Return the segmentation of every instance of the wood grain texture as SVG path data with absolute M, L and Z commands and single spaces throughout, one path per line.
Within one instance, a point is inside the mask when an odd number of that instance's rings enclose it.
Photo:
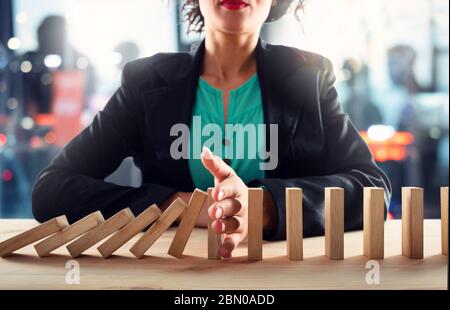
M 363 204 L 364 220 L 364 255 L 371 259 L 384 259 L 384 214 L 385 210 L 384 203 L 384 189 L 380 188 L 364 188 L 364 200 Z
M 68 251 L 73 258 L 79 257 L 82 253 L 107 237 L 119 230 L 130 222 L 135 218 L 131 210 L 128 208 L 119 212 L 107 220 L 106 222 L 102 223 L 95 228 L 85 234 L 68 245 L 67 248 Z
M 61 217 L 54 218 L 48 221 L 19 234 L 11 238 L 0 243 L 0 257 L 5 257 L 11 254 L 19 249 L 43 239 L 69 226 L 66 216 L 59 216 Z
M 448 227 L 449 229 L 448 216 L 449 211 L 448 198 L 449 188 L 447 187 L 442 187 L 440 190 L 440 194 L 441 214 L 441 253 L 444 255 L 448 255 Z
M 415 187 L 404 187 L 402 190 L 402 255 L 410 258 L 419 259 L 423 259 L 423 218 L 424 214 L 423 205 L 423 189 Z
M 204 203 L 207 198 L 208 194 L 198 189 L 196 189 L 193 193 L 190 200 L 186 210 L 185 211 L 174 238 L 169 249 L 168 254 L 178 258 L 181 258 L 184 250 L 186 246 L 191 233 L 195 226 L 196 222 Z
M 207 254 L 208 260 L 220 260 L 221 258 L 219 251 L 223 241 L 223 235 L 221 234 L 216 234 L 216 233 L 211 226 L 213 221 L 212 219 L 209 219 L 207 232 L 208 236 L 207 244 L 208 248 L 208 252 Z M 214 202 L 213 198 L 212 197 L 212 192 L 213 188 L 209 188 L 208 191 L 208 207 L 210 207 Z
M 256 263 L 247 263 L 247 242 L 241 243 L 233 253 L 233 258 L 225 261 L 210 261 L 206 259 L 206 229 L 194 228 L 182 261 L 167 254 L 167 250 L 176 232 L 175 228 L 169 229 L 152 248 L 152 255 L 138 261 L 129 251 L 129 247 L 141 236 L 136 236 L 117 251 L 114 259 L 104 260 L 94 247 L 89 249 L 77 260 L 81 265 L 80 285 L 67 285 L 64 280 L 68 270 L 64 267 L 70 257 L 64 247 L 54 251 L 54 255 L 44 259 L 37 257 L 32 246 L 24 247 L 10 256 L 0 260 L 0 289 L 31 289 L 48 290 L 101 289 L 113 290 L 122 289 L 163 289 L 184 290 L 196 289 L 237 290 L 267 289 L 272 290 L 286 289 L 291 290 L 313 289 L 326 290 L 383 290 L 390 289 L 399 290 L 424 289 L 447 290 L 447 256 L 441 255 L 440 240 L 441 225 L 439 220 L 424 220 L 424 260 L 413 260 L 401 255 L 401 220 L 388 220 L 385 225 L 386 242 L 385 247 L 385 260 L 380 260 L 381 280 L 380 285 L 368 285 L 365 280 L 368 270 L 365 266 L 369 259 L 362 255 L 363 231 L 345 232 L 345 259 L 336 261 L 328 259 L 324 254 L 324 237 L 304 238 L 304 261 L 288 261 L 285 241 L 271 242 L 264 243 L 264 260 Z M 0 241 L 4 240 L 29 229 L 37 224 L 34 220 L 0 220 Z
M 262 260 L 263 256 L 263 189 L 259 188 L 249 188 L 248 191 L 248 260 L 253 261 L 257 261 Z
M 286 188 L 286 233 L 287 255 L 290 260 L 303 260 L 303 206 L 302 202 L 303 198 L 303 191 L 299 188 Z
M 51 236 L 35 245 L 35 249 L 40 257 L 46 257 L 54 250 L 82 235 L 94 228 L 105 221 L 100 211 L 97 211 L 90 214 L 69 226 Z
M 187 206 L 185 202 L 178 197 L 163 213 L 136 243 L 130 248 L 130 252 L 138 258 L 142 258 L 145 254 L 145 253 L 158 239 L 177 219 L 185 210 Z
M 325 253 L 327 257 L 333 260 L 340 260 L 344 259 L 344 189 L 340 188 L 326 188 L 325 191 Z
M 103 258 L 108 258 L 121 247 L 139 233 L 143 231 L 147 227 L 157 220 L 161 213 L 160 209 L 156 205 L 152 205 L 140 214 L 132 221 L 120 230 L 118 231 L 96 249 L 99 251 Z

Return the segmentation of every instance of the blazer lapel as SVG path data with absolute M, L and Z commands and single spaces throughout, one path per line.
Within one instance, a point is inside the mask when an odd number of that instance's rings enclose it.
M 271 124 L 278 125 L 278 167 L 282 164 L 283 158 L 288 150 L 289 145 L 298 126 L 303 110 L 303 106 L 297 101 L 301 100 L 303 92 L 301 85 L 297 85 L 299 80 L 294 78 L 299 68 L 299 64 L 294 64 L 284 61 L 287 59 L 292 59 L 292 57 L 282 57 L 288 55 L 281 55 L 272 50 L 274 47 L 266 43 L 260 39 L 256 50 L 258 73 L 263 101 L 263 106 L 266 128 L 269 129 Z M 267 131 L 266 142 L 267 150 L 271 144 L 270 135 Z M 275 170 L 271 171 L 266 171 L 266 176 L 271 177 L 275 176 Z
M 169 171 L 165 171 L 170 175 L 174 175 L 179 180 L 187 180 L 184 190 L 190 190 L 194 187 L 188 166 L 188 161 L 183 159 L 178 160 L 174 160 L 170 153 L 171 143 L 179 137 L 170 137 L 170 132 L 173 126 L 177 124 L 187 125 L 190 129 L 193 110 L 204 51 L 204 43 L 202 43 L 197 50 L 186 56 L 192 58 L 188 68 L 173 68 L 173 63 L 171 66 L 171 71 L 181 70 L 185 69 L 185 73 L 174 79 L 165 78 L 168 82 L 166 87 L 143 92 L 142 97 L 148 113 L 147 117 L 147 129 L 149 127 L 152 146 L 158 160 L 162 162 Z M 164 78 L 166 68 L 162 67 L 159 73 Z M 189 137 L 187 137 L 186 144 L 189 140 Z M 162 64 L 166 66 L 169 64 Z

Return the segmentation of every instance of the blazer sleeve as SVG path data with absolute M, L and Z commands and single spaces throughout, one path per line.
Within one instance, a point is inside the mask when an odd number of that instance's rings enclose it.
M 324 59 L 324 63 L 319 73 L 319 93 L 321 121 L 325 138 L 325 145 L 321 158 L 325 158 L 322 170 L 315 176 L 286 179 L 269 178 L 253 181 L 253 185 L 263 186 L 272 193 L 277 208 L 278 224 L 275 231 L 264 231 L 264 239 L 269 240 L 281 240 L 286 238 L 286 222 L 285 189 L 289 187 L 297 187 L 303 189 L 303 214 L 304 236 L 315 236 L 324 234 L 324 188 L 329 187 L 340 187 L 344 189 L 345 195 L 344 225 L 346 231 L 362 229 L 363 223 L 363 187 L 382 187 L 385 191 L 385 211 L 390 202 L 392 188 L 388 178 L 375 162 L 369 148 L 351 122 L 349 118 L 342 110 L 334 84 L 335 78 L 331 63 L 328 59 Z
M 131 65 L 126 65 L 123 71 L 121 85 L 102 111 L 97 114 L 91 124 L 64 147 L 45 169 L 39 175 L 32 191 L 32 208 L 34 217 L 41 222 L 45 221 L 60 215 L 66 215 L 70 222 L 76 221 L 92 212 L 100 210 L 105 217 L 110 217 L 123 208 L 130 207 L 135 215 L 140 213 L 153 203 L 162 204 L 176 189 L 156 184 L 144 184 L 138 188 L 115 185 L 104 181 L 120 164 L 124 158 L 135 155 L 142 146 L 143 118 L 142 106 L 139 100 L 137 89 L 133 89 Z

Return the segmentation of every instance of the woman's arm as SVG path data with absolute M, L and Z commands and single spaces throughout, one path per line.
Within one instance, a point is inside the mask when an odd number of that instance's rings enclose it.
M 329 187 L 342 187 L 345 191 L 345 230 L 354 230 L 362 228 L 363 218 L 363 187 L 380 187 L 385 189 L 385 205 L 389 205 L 391 194 L 391 186 L 387 177 L 376 164 L 368 147 L 350 121 L 347 115 L 342 112 L 336 91 L 334 87 L 335 78 L 330 61 L 325 60 L 323 68 L 320 74 L 320 108 L 322 127 L 325 138 L 325 145 L 323 153 L 319 158 L 324 158 L 321 171 L 317 171 L 317 176 L 282 179 L 262 179 L 251 182 L 250 186 L 264 186 L 272 195 L 276 208 L 278 220 L 274 231 L 266 230 L 265 239 L 274 240 L 285 239 L 286 235 L 285 196 L 285 189 L 289 187 L 297 187 L 303 189 L 303 198 L 304 236 L 323 235 L 324 227 L 324 188 Z
M 139 214 L 152 203 L 162 204 L 177 190 L 157 184 L 144 184 L 139 188 L 120 186 L 105 182 L 104 179 L 118 167 L 124 158 L 135 155 L 142 144 L 143 120 L 143 112 L 135 89 L 129 83 L 130 69 L 128 64 L 123 70 L 122 85 L 109 101 L 103 111 L 99 112 L 89 127 L 84 130 L 65 147 L 40 174 L 34 187 L 32 195 L 33 213 L 36 219 L 41 222 L 60 215 L 65 214 L 71 223 L 92 212 L 100 210 L 105 217 L 110 217 L 123 208 L 130 207 L 134 214 Z

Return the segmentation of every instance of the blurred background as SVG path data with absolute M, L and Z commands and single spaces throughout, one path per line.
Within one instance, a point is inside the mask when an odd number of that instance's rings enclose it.
M 38 174 L 64 145 L 83 128 L 89 124 L 97 112 L 102 109 L 119 84 L 121 70 L 126 62 L 160 52 L 188 51 L 202 38 L 197 35 L 186 35 L 186 27 L 180 20 L 180 1 L 142 0 L 0 0 L 0 218 L 31 218 L 31 190 Z M 263 28 L 263 38 L 270 43 L 288 45 L 319 53 L 331 59 L 338 79 L 336 84 L 344 108 L 369 145 L 378 163 L 391 179 L 394 193 L 389 210 L 389 218 L 401 217 L 400 192 L 402 186 L 417 186 L 425 188 L 425 217 L 439 218 L 439 187 L 448 185 L 449 167 L 449 0 L 309 0 L 299 23 L 291 14 Z M 141 181 L 140 172 L 129 158 L 106 180 L 123 185 L 139 186 Z

